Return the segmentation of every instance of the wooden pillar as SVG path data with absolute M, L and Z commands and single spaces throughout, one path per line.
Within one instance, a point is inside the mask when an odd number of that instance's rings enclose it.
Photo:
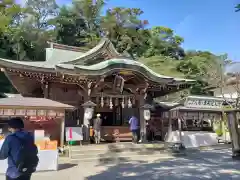
M 167 135 L 165 136 L 164 141 L 168 142 L 170 137 L 170 135 L 172 132 L 172 114 L 170 110 L 166 113 L 168 113 L 168 125 Z M 166 118 L 165 116 L 163 117 L 167 119 L 167 117 Z
M 62 118 L 61 123 L 61 130 L 60 143 L 60 147 L 63 147 L 64 146 L 64 142 L 65 128 L 65 118 Z
M 179 135 L 180 143 L 182 144 L 183 143 L 182 136 L 182 123 L 180 117 L 178 117 L 178 127 Z
M 144 106 L 145 100 L 143 96 L 139 96 L 139 111 L 140 115 L 139 113 L 140 123 L 140 140 L 143 142 L 147 141 L 146 140 L 146 120 L 144 118 L 144 109 L 140 107 Z
M 44 98 L 49 98 L 49 83 L 47 82 L 46 81 L 43 85 L 43 90 Z

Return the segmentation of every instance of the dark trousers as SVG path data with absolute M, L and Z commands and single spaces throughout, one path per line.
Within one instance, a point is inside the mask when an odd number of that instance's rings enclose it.
M 17 178 L 14 178 L 14 179 L 7 176 L 6 175 L 6 180 L 30 180 L 31 179 L 31 175 L 24 175 Z
M 138 141 L 138 130 L 132 130 L 132 141 L 135 143 L 139 142 Z

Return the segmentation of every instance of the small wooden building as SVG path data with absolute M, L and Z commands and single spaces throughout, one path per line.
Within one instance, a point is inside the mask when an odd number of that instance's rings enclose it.
M 45 130 L 45 135 L 47 134 L 51 137 L 50 140 L 54 140 L 58 141 L 59 146 L 64 146 L 64 140 L 65 118 L 65 110 L 73 110 L 75 107 L 47 99 L 41 98 L 17 97 L 13 97 L 11 98 L 4 98 L 0 99 L 0 123 L 1 129 L 7 128 L 6 124 L 10 117 L 17 117 L 15 116 L 21 117 L 24 121 L 26 131 L 27 130 L 33 132 L 36 130 Z
M 223 117 L 223 107 L 224 99 L 220 98 L 200 96 L 189 96 L 183 100 L 182 106 L 179 106 L 170 110 L 169 125 L 168 135 L 165 140 L 170 142 L 175 141 L 180 141 L 184 143 L 186 147 L 196 147 L 201 146 L 214 145 L 218 143 L 218 135 L 214 131 L 214 123 L 222 121 Z M 230 137 L 225 137 L 227 141 Z

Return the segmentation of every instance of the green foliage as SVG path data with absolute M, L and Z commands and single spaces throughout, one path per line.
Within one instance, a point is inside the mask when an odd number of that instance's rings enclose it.
M 158 56 L 154 56 L 147 58 L 145 58 L 143 57 L 138 60 L 147 66 L 154 71 L 167 76 L 180 77 L 184 78 L 186 76 L 183 73 L 179 72 L 176 68 L 178 65 L 179 63 L 180 62 L 170 57 L 165 56 L 162 55 Z
M 215 132 L 220 138 L 223 134 L 223 133 L 222 129 L 216 129 Z
M 0 57 L 9 59 L 31 61 L 43 61 L 45 58 L 45 50 L 48 41 L 52 41 L 68 45 L 84 47 L 87 49 L 94 47 L 103 36 L 109 38 L 117 50 L 121 53 L 129 55 L 134 59 L 138 59 L 155 71 L 160 74 L 171 76 L 191 78 L 196 80 L 195 86 L 190 91 L 195 94 L 206 94 L 204 87 L 214 82 L 222 82 L 221 73 L 222 66 L 215 68 L 214 64 L 221 64 L 217 56 L 209 52 L 202 52 L 198 51 L 186 52 L 180 47 L 184 41 L 183 38 L 175 34 L 173 30 L 167 27 L 159 26 L 148 28 L 148 20 L 143 20 L 139 17 L 145 12 L 138 8 L 116 7 L 109 9 L 102 15 L 105 8 L 105 0 L 99 0 L 95 1 L 89 0 L 73 0 L 72 4 L 59 7 L 55 0 L 27 0 L 23 8 L 16 4 L 14 0 L 2 0 L 0 3 Z M 6 92 L 11 91 L 12 86 L 9 86 L 7 80 L 1 74 L 0 81 L 4 86 Z M 219 79 L 214 81 L 207 80 L 206 75 L 212 74 L 211 76 Z

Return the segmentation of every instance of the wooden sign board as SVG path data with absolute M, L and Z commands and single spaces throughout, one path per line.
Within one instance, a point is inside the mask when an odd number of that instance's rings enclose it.
M 30 116 L 36 116 L 37 112 L 38 111 L 34 110 L 30 109 L 31 110 L 27 110 L 27 115 Z
M 65 117 L 65 111 L 46 110 L 42 109 L 39 110 L 35 109 L 18 109 L 12 108 L 14 109 L 5 108 L 7 109 L 0 109 L 0 117 L 1 115 L 4 116 L 27 116 L 34 117 L 32 116 L 39 117 L 44 117 L 42 116 L 51 117 Z
M 17 116 L 25 116 L 26 114 L 26 110 L 24 109 L 16 109 L 15 114 Z
M 57 112 L 57 117 L 65 117 L 65 113 L 60 111 Z
M 65 132 L 66 140 L 67 141 L 79 141 L 83 140 L 83 136 L 82 127 L 67 127 Z
M 214 109 L 221 109 L 223 105 L 223 100 L 211 98 L 212 99 L 205 97 L 207 98 L 201 97 L 203 98 L 196 98 L 188 97 L 185 102 L 184 105 L 186 107 L 193 108 L 197 108 Z
M 3 115 L 7 116 L 11 116 L 15 115 L 15 110 L 13 109 L 4 109 L 3 114 Z
M 121 75 L 133 75 L 133 72 L 128 70 L 120 70 L 119 73 Z
M 57 115 L 57 112 L 53 110 L 49 110 L 47 113 L 47 116 L 54 117 L 58 116 Z
M 46 116 L 46 110 L 37 110 L 37 115 L 40 116 Z

